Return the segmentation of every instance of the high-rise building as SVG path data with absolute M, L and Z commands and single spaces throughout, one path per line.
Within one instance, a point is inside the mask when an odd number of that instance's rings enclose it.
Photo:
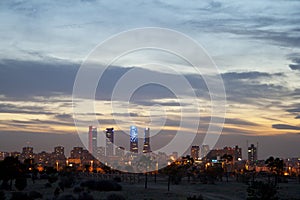
M 71 158 L 80 159 L 82 159 L 83 149 L 82 147 L 73 147 L 73 150 L 71 150 L 70 155 Z
M 151 152 L 150 141 L 150 128 L 145 128 L 145 133 L 144 142 L 143 149 L 143 153 L 149 153 Z
M 89 126 L 88 139 L 88 150 L 91 154 L 96 153 L 97 149 L 97 128 L 92 126 Z
M 53 166 L 56 160 L 54 162 L 54 160 L 51 153 L 48 153 L 44 151 L 43 151 L 39 153 L 38 153 L 35 158 L 35 162 L 44 166 Z
M 138 153 L 138 132 L 136 127 L 135 126 L 131 126 L 130 129 L 130 151 L 134 153 Z
M 22 159 L 30 159 L 34 158 L 33 147 L 23 147 L 21 155 Z
M 231 156 L 232 158 L 231 162 L 240 161 L 242 157 L 241 152 L 241 148 L 240 148 L 237 146 L 233 147 L 235 148 L 225 146 L 227 147 L 222 148 L 224 149 L 214 149 L 210 151 L 209 152 L 206 157 L 206 159 L 211 160 L 221 160 L 228 159 L 227 155 L 228 156 Z
M 235 147 L 235 155 L 234 156 L 236 160 L 241 161 L 242 159 L 242 150 L 240 147 L 239 148 L 237 144 Z
M 58 157 L 65 157 L 64 151 L 64 147 L 62 146 L 56 146 L 58 147 L 54 147 L 54 154 Z
M 9 154 L 8 152 L 1 152 L 0 150 L 0 161 L 5 159 Z
M 99 147 L 97 147 L 97 153 L 96 157 L 99 161 L 103 161 L 103 159 L 105 156 L 105 147 L 101 146 Z
M 113 156 L 114 154 L 113 150 L 114 138 L 114 128 L 106 128 L 106 156 Z
M 125 153 L 125 148 L 120 146 L 121 147 L 117 147 L 116 150 L 116 156 L 120 157 L 124 157 Z
M 194 160 L 198 160 L 199 159 L 199 155 L 200 147 L 198 146 L 192 146 L 191 149 L 191 156 Z
M 248 147 L 248 161 L 253 162 L 257 161 L 257 147 L 253 146 L 255 145 L 253 144 L 252 143 L 250 147 Z
M 202 158 L 206 156 L 209 152 L 210 150 L 209 145 L 203 145 L 202 144 L 201 149 L 200 153 L 201 151 L 201 156 L 200 157 Z

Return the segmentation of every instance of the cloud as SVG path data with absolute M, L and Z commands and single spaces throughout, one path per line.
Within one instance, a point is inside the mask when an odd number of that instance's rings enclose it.
M 249 72 L 229 72 L 222 74 L 222 77 L 227 80 L 235 79 L 236 80 L 251 80 L 261 78 L 272 78 L 274 76 L 283 76 L 283 73 L 277 73 L 273 74 L 265 72 L 251 71 Z
M 51 63 L 47 62 L 35 61 L 5 60 L 0 61 L 0 95 L 4 95 L 8 99 L 20 100 L 43 101 L 59 101 L 61 96 L 71 97 L 75 78 L 78 68 L 78 64 L 65 61 L 58 61 Z M 283 85 L 266 82 L 286 76 L 281 73 L 272 73 L 253 71 L 248 72 L 231 72 L 223 73 L 222 76 L 226 90 L 227 100 L 242 103 L 255 104 L 254 99 L 278 99 L 282 96 L 290 96 L 291 91 Z M 167 88 L 157 84 L 149 84 L 141 87 L 135 91 L 130 100 L 133 103 L 140 105 L 147 105 L 151 106 L 157 103 L 163 106 L 179 106 L 178 102 L 156 102 L 152 99 L 171 99 L 177 97 Z M 105 71 L 99 82 L 96 94 L 96 100 L 111 100 L 112 92 L 118 80 L 130 70 L 134 68 L 130 67 L 122 67 L 112 66 Z M 201 76 L 197 76 L 192 74 L 185 74 L 186 79 L 188 80 L 195 91 L 197 96 L 204 99 L 210 99 L 210 95 L 204 80 Z M 164 75 L 165 76 L 175 80 L 177 75 L 171 74 Z M 185 94 L 187 89 L 178 84 L 178 88 Z M 162 72 L 156 71 L 150 71 L 153 75 L 160 76 Z M 142 74 L 149 74 L 149 70 L 140 68 Z M 70 106 L 71 100 L 67 101 L 61 98 L 62 101 Z M 124 91 L 124 95 L 127 95 Z M 36 98 L 37 96 L 41 99 Z
M 259 124 L 252 122 L 248 121 L 248 120 L 233 118 L 226 118 L 225 120 L 225 124 L 232 124 L 236 125 L 251 126 L 258 126 Z
M 300 58 L 293 58 L 292 60 L 292 64 L 289 64 L 289 68 L 292 70 L 300 70 Z
M 300 112 L 300 107 L 298 108 L 287 109 L 287 111 L 291 113 L 295 113 Z
M 286 124 L 274 124 L 273 123 L 272 128 L 278 129 L 291 130 L 300 130 L 300 127 L 298 126 L 294 126 Z
M 126 114 L 128 113 L 114 113 L 111 115 L 116 116 L 123 116 L 127 117 L 129 115 L 131 117 L 139 117 L 141 116 L 137 113 L 131 112 L 130 113 Z
M 55 118 L 59 120 L 63 120 L 66 121 L 64 120 L 68 121 L 73 120 L 73 119 L 72 115 L 68 114 L 64 114 L 66 113 L 62 114 L 57 114 L 56 113 Z
M 74 81 L 75 77 L 78 67 L 74 63 L 64 62 L 56 63 L 38 62 L 30 61 L 8 60 L 2 60 L 0 63 L 0 93 L 8 97 L 13 97 L 21 99 L 31 99 L 36 96 L 40 96 L 47 97 L 63 95 L 71 95 Z
M 46 111 L 44 107 L 40 106 L 26 106 L 16 105 L 7 103 L 1 104 L 0 102 L 0 113 L 5 113 L 22 114 L 31 114 L 40 115 L 42 114 L 47 115 L 51 115 L 55 113 L 48 111 Z

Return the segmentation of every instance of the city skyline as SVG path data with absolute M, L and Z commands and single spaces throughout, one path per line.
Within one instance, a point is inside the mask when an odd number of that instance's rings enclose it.
M 97 45 L 114 35 L 131 29 L 147 27 L 160 27 L 174 30 L 186 34 L 202 46 L 216 65 L 223 80 L 226 93 L 226 110 L 225 123 L 220 137 L 215 147 L 232 146 L 239 144 L 243 150 L 243 155 L 247 155 L 248 148 L 247 141 L 254 144 L 259 143 L 259 159 L 273 155 L 277 157 L 300 157 L 300 98 L 300 50 L 299 39 L 300 4 L 296 1 L 255 1 L 244 3 L 235 0 L 227 2 L 223 1 L 191 2 L 178 1 L 171 3 L 162 1 L 148 2 L 127 2 L 123 5 L 100 1 L 77 1 L 72 3 L 55 1 L 36 2 L 32 1 L 6 1 L 0 3 L 0 20 L 1 24 L 0 43 L 0 150 L 9 151 L 33 143 L 36 149 L 49 149 L 57 144 L 63 145 L 69 151 L 74 146 L 86 146 L 79 136 L 74 121 L 73 110 L 74 104 L 87 103 L 88 99 L 81 99 L 73 104 L 72 94 L 75 78 L 81 64 Z M 184 60 L 166 52 L 148 49 L 130 53 L 117 59 L 113 62 L 99 82 L 95 96 L 95 113 L 83 112 L 82 116 L 95 115 L 99 125 L 98 130 L 103 130 L 108 127 L 114 127 L 114 134 L 119 136 L 113 139 L 117 146 L 129 148 L 128 137 L 130 133 L 129 126 L 134 124 L 138 127 L 150 127 L 154 136 L 151 140 L 151 151 L 169 142 L 179 128 L 181 119 L 180 113 L 183 107 L 187 112 L 185 116 L 189 125 L 198 120 L 200 124 L 198 129 L 189 128 L 183 129 L 183 134 L 197 136 L 191 145 L 201 145 L 208 129 L 211 116 L 210 94 L 203 78 Z M 133 69 L 139 69 L 142 73 L 166 77 L 172 80 L 183 74 L 190 83 L 198 98 L 196 102 L 191 102 L 188 94 L 180 103 L 171 89 L 155 84 L 149 84 L 137 89 L 128 101 L 114 101 L 113 111 L 111 98 L 114 87 L 120 78 Z M 178 90 L 185 92 L 187 89 L 178 84 Z M 199 112 L 195 111 L 194 103 L 199 103 Z M 86 125 L 78 128 L 86 132 Z M 222 127 L 217 122 L 214 127 Z M 91 146 L 95 146 L 92 136 Z M 71 6 L 69 13 L 64 11 Z M 87 124 L 96 124 L 87 120 Z M 144 143 L 139 142 L 141 149 Z

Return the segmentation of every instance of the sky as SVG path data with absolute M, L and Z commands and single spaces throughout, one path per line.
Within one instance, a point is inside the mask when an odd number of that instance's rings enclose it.
M 247 142 L 259 145 L 259 158 L 266 158 L 271 155 L 282 157 L 300 157 L 300 85 L 299 81 L 300 69 L 300 2 L 295 0 L 262 1 L 258 0 L 249 2 L 233 1 L 126 1 L 113 2 L 92 0 L 70 1 L 12 1 L 0 1 L 0 151 L 20 151 L 21 147 L 29 145 L 34 147 L 36 151 L 51 151 L 55 145 L 64 145 L 68 152 L 72 146 L 82 145 L 74 123 L 72 95 L 74 82 L 81 65 L 99 44 L 114 35 L 127 30 L 146 27 L 158 27 L 175 30 L 188 36 L 202 46 L 216 65 L 224 83 L 226 95 L 226 111 L 224 128 L 215 148 L 238 145 L 242 147 L 245 159 Z M 113 62 L 100 80 L 95 97 L 95 112 L 100 125 L 99 133 L 107 127 L 114 126 L 118 135 L 116 143 L 127 147 L 129 142 L 127 132 L 131 124 L 137 125 L 142 135 L 142 128 L 148 126 L 158 132 L 152 139 L 153 148 L 158 148 L 170 140 L 180 123 L 180 109 L 185 109 L 187 118 L 191 124 L 200 117 L 199 129 L 186 128 L 184 134 L 196 134 L 193 145 L 201 145 L 209 124 L 211 107 L 209 92 L 203 78 L 194 72 L 187 63 L 173 55 L 157 50 L 141 50 L 121 57 Z M 168 88 L 153 84 L 143 86 L 134 92 L 129 102 L 123 101 L 113 102 L 115 110 L 111 111 L 111 95 L 118 80 L 133 69 L 139 69 L 144 74 L 151 74 L 155 77 L 164 76 L 171 80 L 178 78 L 178 74 L 183 75 L 197 94 L 198 111 L 187 95 L 181 105 L 174 94 Z M 166 66 L 170 66 L 173 70 L 166 70 Z M 80 129 L 87 132 L 87 126 Z M 178 86 L 179 90 L 185 91 L 183 87 Z M 94 113 L 84 113 L 85 117 Z M 81 103 L 88 99 L 80 99 Z M 85 124 L 91 123 L 86 119 Z

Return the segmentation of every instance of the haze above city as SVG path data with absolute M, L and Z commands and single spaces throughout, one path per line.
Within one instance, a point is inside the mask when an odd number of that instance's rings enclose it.
M 296 1 L 253 1 L 247 3 L 238 1 L 203 1 L 195 2 L 175 1 L 168 3 L 161 1 L 146 2 L 136 1 L 122 1 L 117 3 L 87 0 L 66 2 L 56 1 L 18 1 L 0 1 L 0 137 L 0 151 L 19 151 L 24 146 L 33 146 L 36 151 L 46 150 L 51 151 L 55 145 L 64 145 L 68 153 L 73 146 L 82 146 L 74 124 L 72 104 L 72 92 L 76 74 L 81 64 L 96 46 L 111 36 L 130 29 L 146 27 L 161 27 L 179 31 L 195 40 L 205 49 L 217 66 L 223 79 L 226 92 L 226 117 L 222 134 L 215 148 L 239 145 L 243 150 L 243 157 L 246 157 L 246 142 L 258 144 L 258 158 L 265 158 L 271 155 L 282 157 L 300 157 L 300 88 L 299 78 L 300 72 L 300 4 Z M 144 73 L 165 74 L 170 77 L 177 77 L 174 71 L 185 75 L 199 95 L 200 111 L 200 126 L 198 130 L 187 129 L 185 134 L 198 134 L 192 145 L 201 145 L 209 120 L 209 96 L 204 82 L 191 68 L 188 64 L 172 55 L 160 51 L 144 50 L 124 56 L 115 61 L 101 80 L 96 95 L 95 107 L 100 126 L 99 131 L 109 127 L 114 127 L 116 144 L 124 146 L 129 145 L 129 136 L 121 133 L 129 130 L 129 125 L 136 125 L 142 138 L 144 127 L 150 127 L 153 131 L 162 129 L 155 122 L 162 121 L 158 111 L 162 108 L 168 111 L 168 116 L 160 138 L 151 140 L 151 145 L 154 149 L 169 139 L 178 126 L 180 118 L 178 111 L 179 105 L 174 94 L 166 88 L 154 84 L 145 86 L 136 91 L 130 101 L 130 120 L 121 108 L 128 102 L 115 102 L 120 109 L 111 113 L 109 100 L 115 84 L 119 78 L 131 69 L 139 67 Z M 198 120 L 192 103 L 185 102 L 182 106 L 191 112 L 187 116 L 191 121 Z M 161 63 L 175 70 L 164 70 L 161 66 L 148 63 Z M 117 127 L 113 117 L 117 117 L 121 124 Z

